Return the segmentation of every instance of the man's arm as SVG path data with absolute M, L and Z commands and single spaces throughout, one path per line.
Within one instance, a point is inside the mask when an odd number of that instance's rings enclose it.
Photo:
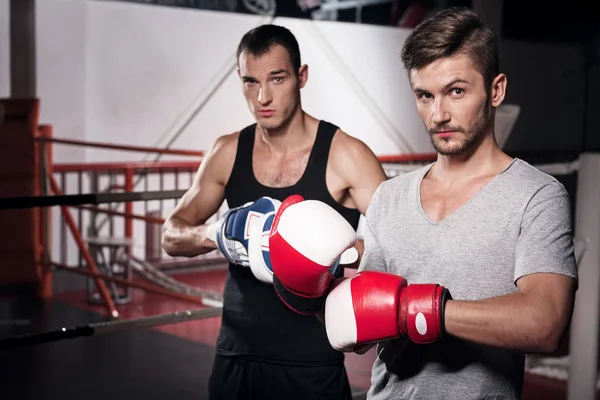
M 364 216 L 370 204 L 373 194 L 380 184 L 387 179 L 384 169 L 374 153 L 364 142 L 340 131 L 332 145 L 334 148 L 334 158 L 335 171 L 340 174 L 348 186 L 349 195 L 354 205 L 360 213 Z M 354 263 L 344 265 L 345 268 L 358 269 L 364 250 L 364 241 L 360 238 L 354 246 L 358 252 L 358 258 Z
M 446 303 L 445 314 L 445 328 L 447 333 L 463 339 L 498 347 L 511 348 L 527 352 L 551 353 L 557 349 L 572 315 L 576 285 L 574 279 L 568 276 L 548 273 L 540 273 L 522 277 L 517 283 L 519 289 L 518 293 L 477 301 L 460 301 L 450 300 Z
M 224 200 L 224 188 L 232 168 L 235 156 L 235 146 L 237 142 L 237 134 L 231 134 L 219 138 L 208 154 L 204 157 L 191 186 L 181 199 L 173 211 L 166 220 L 163 226 L 162 247 L 170 256 L 192 257 L 210 252 L 216 248 L 216 244 L 211 240 L 207 238 L 207 230 L 206 221 L 218 211 Z
M 368 146 L 363 142 L 346 134 L 338 145 L 343 148 L 336 160 L 337 169 L 348 184 L 349 192 L 352 201 L 360 213 L 364 216 L 370 204 L 373 194 L 380 184 L 387 179 L 384 169 L 376 156 Z
M 553 352 L 558 346 L 572 316 L 575 294 L 577 287 L 577 274 L 571 228 L 570 203 L 565 188 L 557 182 L 553 182 L 540 189 L 529 202 L 523 216 L 515 253 L 515 277 L 518 293 L 483 300 L 467 302 L 448 300 L 445 312 L 445 326 L 448 333 L 461 338 L 495 346 L 518 349 L 528 352 Z

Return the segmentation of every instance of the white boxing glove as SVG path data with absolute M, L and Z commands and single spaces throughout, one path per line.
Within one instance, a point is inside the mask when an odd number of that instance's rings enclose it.
M 275 216 L 275 212 L 270 212 L 260 217 L 251 230 L 248 242 L 248 250 L 250 267 L 255 277 L 260 281 L 269 284 L 273 284 L 273 270 L 271 265 L 269 243 L 269 237 Z M 339 259 L 332 268 L 334 271 L 339 264 L 341 266 L 354 263 L 358 258 L 358 252 L 355 247 L 351 247 L 342 254 Z
M 289 308 L 301 314 L 315 314 L 323 309 L 325 298 L 335 277 L 335 272 L 342 254 L 354 246 L 357 238 L 355 230 L 341 215 L 330 206 L 323 202 L 315 200 L 305 200 L 301 195 L 293 195 L 284 200 L 277 211 L 272 227 L 269 241 L 270 253 L 275 289 L 280 298 Z

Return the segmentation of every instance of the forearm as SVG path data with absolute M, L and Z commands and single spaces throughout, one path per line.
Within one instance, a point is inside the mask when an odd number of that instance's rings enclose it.
M 508 295 L 477 301 L 459 301 L 451 300 L 447 301 L 444 313 L 444 321 L 447 334 L 463 339 L 492 346 L 513 349 L 528 352 L 553 352 L 558 345 L 562 334 L 561 323 L 557 324 L 557 319 L 552 317 L 555 312 L 551 306 L 522 293 L 516 293 Z
M 169 256 L 193 257 L 204 254 L 216 249 L 216 245 L 212 240 L 208 239 L 206 234 L 207 226 L 205 225 L 194 226 L 176 217 L 171 217 L 165 223 L 163 227 L 162 242 L 162 246 Z

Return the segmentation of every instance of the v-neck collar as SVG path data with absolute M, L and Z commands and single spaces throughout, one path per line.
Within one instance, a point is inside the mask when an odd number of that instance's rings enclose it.
M 485 191 L 491 185 L 498 180 L 498 178 L 507 171 L 517 162 L 518 158 L 514 158 L 509 164 L 509 165 L 497 174 L 487 183 L 473 196 L 454 211 L 447 215 L 439 221 L 434 221 L 428 216 L 423 207 L 421 199 L 421 188 L 422 182 L 425 176 L 435 164 L 435 161 L 426 167 L 417 179 L 416 190 L 416 195 L 417 209 L 426 222 L 432 225 L 437 226 L 451 220 L 455 215 L 460 213 L 478 198 L 482 195 L 480 194 Z

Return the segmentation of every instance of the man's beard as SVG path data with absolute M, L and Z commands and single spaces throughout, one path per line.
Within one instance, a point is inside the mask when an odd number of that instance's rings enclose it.
M 446 156 L 458 156 L 467 153 L 475 148 L 481 141 L 485 134 L 485 130 L 490 119 L 490 110 L 486 101 L 486 105 L 473 125 L 467 130 L 459 126 L 442 125 L 438 125 L 428 130 L 429 132 L 432 145 L 438 154 Z M 444 139 L 436 139 L 434 134 L 441 131 L 451 131 L 462 132 L 465 134 L 463 140 L 457 143 L 450 143 Z

